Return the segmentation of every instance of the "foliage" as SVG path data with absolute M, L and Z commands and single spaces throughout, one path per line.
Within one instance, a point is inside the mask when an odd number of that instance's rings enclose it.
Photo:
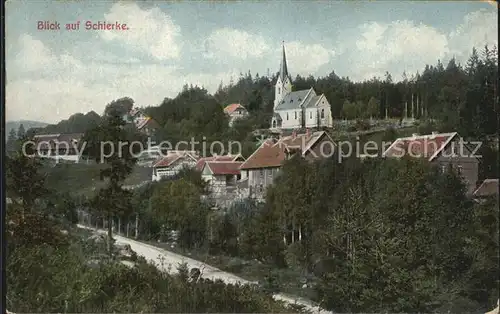
M 198 187 L 184 179 L 173 181 L 167 181 L 158 186 L 154 191 L 151 198 L 152 213 L 158 223 L 165 226 L 168 230 L 175 230 L 179 231 L 179 244 L 183 247 L 199 247 L 204 243 L 206 232 L 208 208 L 200 202 L 200 191 Z
M 123 118 L 123 111 L 132 109 L 133 101 L 129 98 L 123 98 L 112 102 L 106 107 L 104 119 L 102 124 L 86 133 L 83 142 L 87 144 L 84 149 L 84 154 L 98 162 L 104 163 L 108 166 L 100 170 L 100 180 L 107 180 L 107 186 L 101 189 L 91 202 L 92 208 L 98 212 L 108 220 L 109 251 L 111 255 L 112 250 L 111 246 L 112 240 L 112 222 L 115 217 L 128 217 L 132 211 L 131 200 L 131 193 L 122 188 L 124 181 L 131 173 L 136 161 L 134 154 L 139 152 L 133 150 L 136 145 L 131 145 L 134 139 L 138 139 L 136 133 L 131 133 L 124 127 L 126 123 Z
M 479 222 L 487 212 L 474 210 L 473 202 L 465 196 L 465 187 L 459 177 L 451 170 L 443 174 L 423 161 L 412 159 L 369 159 L 362 162 L 354 158 L 339 164 L 334 159 L 309 164 L 299 158 L 293 158 L 284 165 L 279 178 L 268 191 L 264 219 L 254 219 L 249 229 L 255 231 L 243 234 L 240 248 L 242 253 L 265 262 L 273 262 L 273 257 L 284 254 L 289 267 L 302 267 L 307 271 L 314 270 L 321 280 L 316 286 L 318 301 L 327 309 L 343 312 L 427 312 L 457 309 L 454 303 L 459 301 L 463 309 L 478 311 L 483 306 L 490 306 L 496 292 L 493 279 L 499 274 L 495 259 L 498 243 L 491 237 L 485 242 L 485 235 L 494 233 L 498 223 L 491 221 L 484 225 Z M 318 261 L 328 261 L 328 266 L 318 270 Z M 488 274 L 489 278 L 476 272 L 480 269 Z M 478 280 L 470 280 L 470 276 L 477 276 Z

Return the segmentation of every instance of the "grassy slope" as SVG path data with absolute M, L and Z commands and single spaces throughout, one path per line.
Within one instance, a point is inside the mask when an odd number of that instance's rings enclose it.
M 100 181 L 100 170 L 107 166 L 104 164 L 90 164 L 80 163 L 76 164 L 70 163 L 60 163 L 55 165 L 55 166 L 48 163 L 44 165 L 43 170 L 47 175 L 47 186 L 62 192 L 68 192 L 77 194 L 90 195 L 96 190 L 97 190 L 105 186 L 105 181 Z M 147 180 L 151 180 L 151 169 L 149 168 L 136 166 L 131 174 L 124 183 L 126 185 L 135 185 Z

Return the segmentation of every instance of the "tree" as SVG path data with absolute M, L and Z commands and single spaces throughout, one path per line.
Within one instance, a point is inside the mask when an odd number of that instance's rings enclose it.
M 11 129 L 8 136 L 6 144 L 6 149 L 8 153 L 13 152 L 17 150 L 17 138 L 16 131 L 13 129 Z
M 122 188 L 124 180 L 131 173 L 136 160 L 133 156 L 139 151 L 133 151 L 134 146 L 131 145 L 133 136 L 126 131 L 121 109 L 130 107 L 130 99 L 127 98 L 114 101 L 107 106 L 106 114 L 103 123 L 99 126 L 91 130 L 84 135 L 84 142 L 86 143 L 85 154 L 100 163 L 104 163 L 108 166 L 100 171 L 100 179 L 107 181 L 107 187 L 99 191 L 91 203 L 108 221 L 108 248 L 110 255 L 112 252 L 112 244 L 113 240 L 112 233 L 113 221 L 114 217 L 127 214 L 131 211 L 130 198 L 131 194 Z
M 23 124 L 20 124 L 20 125 L 17 132 L 17 138 L 20 139 L 24 138 L 26 133 L 25 129 Z
M 369 101 L 366 109 L 367 113 L 366 114 L 371 118 L 376 117 L 378 114 L 380 110 L 379 107 L 380 106 L 379 102 L 375 97 L 371 97 Z
M 151 201 L 154 218 L 163 225 L 166 231 L 179 231 L 179 237 L 178 241 L 181 246 L 186 248 L 199 247 L 203 244 L 206 234 L 208 208 L 200 202 L 200 189 L 192 183 L 183 178 L 178 180 L 170 180 L 163 183 L 154 190 Z
M 353 103 L 347 100 L 345 100 L 343 105 L 342 110 L 343 117 L 349 120 L 352 120 L 357 118 L 358 116 L 358 110 L 355 103 Z
M 38 158 L 34 157 L 29 157 L 21 151 L 19 149 L 14 155 L 6 157 L 6 174 L 7 196 L 15 203 L 19 203 L 24 213 L 26 211 L 30 212 L 34 210 L 36 200 L 48 193 L 48 191 L 45 186 L 45 176 L 40 172 L 41 164 Z M 31 152 L 29 146 L 26 151 L 29 155 Z

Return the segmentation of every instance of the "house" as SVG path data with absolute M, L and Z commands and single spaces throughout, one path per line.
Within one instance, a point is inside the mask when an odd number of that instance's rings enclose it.
M 229 155 L 219 155 L 207 157 L 203 157 L 199 159 L 195 167 L 196 170 L 201 172 L 206 162 L 211 161 L 223 161 L 228 162 L 233 161 L 231 162 L 241 161 L 245 161 L 244 157 L 240 154 L 234 155 L 227 154 Z
M 296 91 L 292 91 L 292 81 L 288 71 L 284 44 L 280 71 L 275 86 L 275 96 L 273 114 L 271 122 L 271 130 L 310 128 L 315 129 L 323 127 L 331 128 L 333 125 L 333 118 L 330 104 L 324 94 L 318 95 L 313 88 Z
M 147 115 L 141 110 L 134 107 L 128 114 L 125 118 L 126 120 L 135 124 L 138 130 L 148 135 L 153 135 L 156 130 L 160 128 L 160 126 L 157 121 L 153 119 Z
M 327 158 L 334 154 L 336 145 L 330 136 L 324 131 L 311 132 L 307 129 L 306 133 L 298 134 L 294 131 L 290 136 L 283 137 L 279 139 L 269 139 L 263 142 L 260 146 L 241 166 L 241 181 L 247 181 L 250 191 L 250 195 L 258 199 L 262 199 L 266 188 L 271 185 L 278 174 L 283 162 L 294 154 L 299 153 L 308 160 L 313 160 L 319 158 Z
M 482 202 L 488 198 L 494 198 L 499 199 L 499 179 L 485 179 L 478 188 L 474 191 L 473 196 L 476 201 L 481 202 Z
M 208 187 L 213 196 L 223 195 L 227 193 L 231 188 L 235 189 L 237 181 L 241 179 L 240 166 L 244 163 L 241 161 L 208 161 L 204 163 L 202 171 L 202 178 L 208 183 Z
M 81 159 L 81 152 L 80 143 L 84 133 L 68 133 L 66 134 L 41 134 L 33 136 L 34 147 L 36 155 L 43 158 L 49 158 L 54 159 L 58 162 L 62 160 L 77 162 Z
M 152 181 L 158 181 L 164 178 L 172 177 L 178 174 L 181 169 L 186 168 L 193 168 L 196 166 L 198 159 L 198 154 L 193 151 L 169 151 L 166 155 L 153 165 Z
M 235 120 L 243 118 L 247 116 L 248 116 L 248 112 L 245 107 L 244 107 L 240 104 L 230 104 L 224 108 L 224 112 L 229 116 L 229 125 L 232 126 Z
M 478 178 L 479 159 L 473 155 L 470 148 L 464 144 L 457 132 L 447 133 L 442 133 L 432 132 L 432 134 L 424 135 L 413 134 L 411 137 L 399 138 L 394 141 L 391 145 L 382 155 L 386 157 L 394 157 L 398 158 L 407 155 L 411 157 L 424 158 L 433 164 L 438 165 L 443 172 L 451 165 L 459 175 L 461 175 L 467 188 L 467 194 L 471 195 L 476 189 Z

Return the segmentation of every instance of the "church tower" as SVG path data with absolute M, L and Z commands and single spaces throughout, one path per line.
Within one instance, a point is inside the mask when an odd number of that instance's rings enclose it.
M 288 73 L 284 43 L 283 41 L 283 51 L 280 69 L 279 75 L 275 87 L 275 93 L 274 108 L 276 108 L 278 104 L 282 101 L 285 96 L 292 91 L 292 86 L 290 77 Z

